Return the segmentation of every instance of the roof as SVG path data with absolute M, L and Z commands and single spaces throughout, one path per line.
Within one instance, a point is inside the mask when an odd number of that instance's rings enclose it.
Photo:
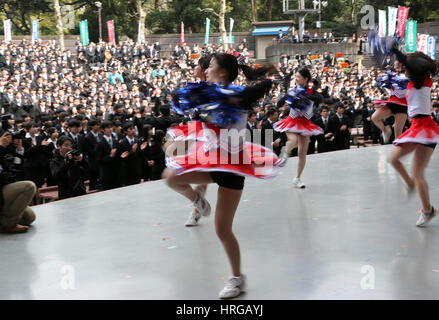
M 285 33 L 290 29 L 290 26 L 276 26 L 272 27 L 263 27 L 255 28 L 252 33 L 253 36 L 272 35 L 277 35 L 279 32 L 279 30 L 282 30 L 284 34 Z

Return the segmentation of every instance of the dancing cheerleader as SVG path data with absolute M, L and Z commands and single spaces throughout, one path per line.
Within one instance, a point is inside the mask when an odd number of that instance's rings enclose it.
M 439 140 L 439 127 L 432 118 L 430 113 L 431 109 L 431 95 L 432 77 L 437 73 L 438 67 L 436 62 L 423 53 L 417 52 L 406 56 L 395 47 L 391 49 L 397 56 L 398 60 L 406 67 L 406 71 L 410 81 L 407 87 L 407 91 L 408 115 L 412 120 L 410 128 L 395 139 L 393 143 L 395 147 L 390 156 L 390 162 L 403 179 L 409 192 L 416 187 L 422 203 L 422 208 L 416 226 L 421 227 L 426 226 L 437 214 L 437 210 L 430 204 L 429 190 L 428 185 L 424 177 L 424 171 Z M 400 159 L 412 152 L 414 153 L 412 165 L 412 176 L 411 178 Z
M 167 132 L 168 140 L 166 147 L 167 150 L 186 150 L 186 147 L 190 147 L 196 140 L 202 140 L 202 122 L 195 119 L 193 119 L 190 123 L 183 126 L 170 127 Z M 205 74 L 210 62 L 210 55 L 200 58 L 194 72 L 195 77 L 199 79 L 201 83 L 207 80 Z M 197 226 L 201 215 L 197 208 L 194 207 L 185 224 L 186 227 Z M 207 189 L 206 183 L 195 187 L 204 195 Z
M 388 70 L 384 76 L 377 79 L 380 86 L 391 90 L 389 100 L 376 100 L 372 102 L 377 106 L 376 110 L 372 116 L 373 123 L 382 131 L 383 141 L 384 145 L 388 143 L 392 132 L 390 128 L 384 125 L 383 121 L 393 115 L 395 119 L 394 124 L 395 137 L 400 136 L 404 127 L 407 117 L 407 100 L 406 102 L 407 85 L 410 80 L 403 73 L 404 65 L 397 60 L 395 60 L 394 65 L 395 72 Z
M 299 159 L 296 177 L 294 178 L 293 183 L 296 188 L 305 188 L 305 184 L 300 179 L 305 166 L 310 136 L 323 134 L 323 130 L 312 122 L 314 100 L 316 99 L 314 90 L 308 86 L 312 79 L 310 71 L 306 67 L 302 67 L 295 75 L 296 87 L 291 91 L 287 93 L 286 101 L 290 108 L 290 112 L 288 117 L 275 123 L 272 128 L 279 132 L 286 132 L 287 138 L 288 139 L 280 157 L 286 161 L 294 148 L 298 147 L 298 155 Z
M 241 274 L 240 253 L 239 244 L 232 231 L 233 220 L 239 203 L 244 185 L 244 176 L 263 178 L 274 176 L 283 162 L 271 150 L 259 145 L 253 144 L 245 141 L 245 131 L 248 111 L 251 107 L 251 103 L 263 96 L 272 86 L 271 80 L 265 80 L 254 86 L 246 89 L 230 84 L 238 77 L 239 67 L 250 81 L 267 73 L 268 68 L 253 69 L 243 65 L 238 66 L 236 58 L 230 54 L 216 53 L 211 58 L 209 67 L 206 72 L 207 83 L 188 86 L 174 93 L 174 108 L 182 112 L 195 111 L 197 119 L 202 120 L 203 132 L 203 139 L 196 142 L 195 147 L 190 149 L 186 155 L 170 157 L 166 160 L 168 166 L 163 175 L 170 187 L 190 200 L 203 216 L 209 215 L 211 210 L 209 202 L 205 198 L 203 193 L 197 188 L 193 189 L 190 184 L 204 184 L 215 183 L 219 185 L 215 213 L 215 224 L 216 232 L 225 250 L 232 270 L 232 274 L 223 290 L 219 294 L 219 298 L 234 298 L 244 291 L 245 277 Z

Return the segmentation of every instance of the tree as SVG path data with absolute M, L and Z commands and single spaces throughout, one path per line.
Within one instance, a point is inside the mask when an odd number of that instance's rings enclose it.
M 220 0 L 220 4 L 219 13 L 217 13 L 214 9 L 210 8 L 206 8 L 202 9 L 198 7 L 199 11 L 204 11 L 209 12 L 213 14 L 218 18 L 219 24 L 219 28 L 221 35 L 224 50 L 228 49 L 227 41 L 228 43 L 227 36 L 225 25 L 226 4 L 226 0 Z
M 63 49 L 64 51 L 64 35 L 63 24 L 61 14 L 61 10 L 59 2 L 59 0 L 53 0 L 55 13 L 56 15 L 56 21 L 57 21 L 56 25 L 58 33 L 58 40 L 62 51 Z

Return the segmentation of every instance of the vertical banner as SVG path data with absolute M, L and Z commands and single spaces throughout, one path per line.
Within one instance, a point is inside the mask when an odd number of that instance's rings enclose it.
M 108 21 L 107 22 L 107 27 L 109 43 L 114 44 L 115 44 L 115 40 L 114 25 L 114 21 L 112 20 Z
M 39 40 L 39 20 L 33 20 L 32 23 L 32 42 L 33 44 L 35 40 Z
M 185 23 L 181 22 L 181 40 L 180 38 L 181 42 L 181 45 L 184 45 L 185 41 L 184 28 L 184 24 Z
M 205 40 L 205 44 L 209 44 L 209 40 L 210 26 L 210 19 L 208 18 L 206 18 L 206 27 Z
M 421 52 L 425 54 L 427 54 L 427 49 L 428 39 L 429 35 L 425 34 L 418 34 L 417 41 L 417 46 L 416 50 Z
M 409 8 L 407 7 L 401 7 L 401 5 L 398 9 L 398 36 L 402 38 L 403 38 L 405 34 L 407 18 L 408 18 Z
M 431 59 L 436 60 L 436 54 L 437 38 L 432 36 L 429 36 L 427 42 L 427 54 Z
M 231 17 L 230 20 L 230 25 L 229 40 L 230 45 L 232 42 L 232 33 L 234 22 L 234 21 Z
M 8 20 L 4 20 L 4 39 L 6 43 L 12 41 L 12 40 L 11 22 L 9 18 Z
M 88 24 L 87 20 L 83 20 L 79 22 L 80 32 L 81 43 L 86 46 L 89 44 Z
M 139 21 L 138 26 L 138 34 L 137 43 L 140 44 L 143 42 L 143 34 L 142 25 L 141 21 Z
M 387 26 L 386 19 L 386 11 L 384 10 L 378 10 L 379 16 L 379 34 L 378 32 L 379 37 L 386 37 L 386 24 Z
M 415 52 L 417 48 L 417 21 L 410 20 L 406 22 L 406 28 L 405 33 L 406 39 L 406 50 L 408 53 L 413 52 Z
M 388 7 L 388 35 L 389 37 L 393 37 L 395 35 L 396 29 L 397 16 L 398 12 L 398 8 L 392 7 Z

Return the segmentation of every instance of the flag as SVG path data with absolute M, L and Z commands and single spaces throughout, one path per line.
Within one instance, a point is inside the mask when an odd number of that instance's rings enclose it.
M 436 60 L 436 51 L 437 41 L 437 37 L 429 36 L 427 40 L 427 54 L 431 59 Z
M 417 46 L 416 50 L 424 53 L 425 54 L 429 53 L 427 51 L 428 38 L 430 36 L 426 34 L 418 34 L 417 39 Z
M 112 20 L 108 21 L 107 22 L 107 27 L 109 43 L 115 44 L 115 38 L 114 25 L 114 21 Z
M 229 39 L 229 43 L 232 43 L 232 31 L 234 23 L 234 21 L 231 17 L 230 20 L 230 28 Z
M 206 27 L 205 40 L 205 44 L 209 44 L 209 40 L 210 26 L 210 19 L 208 18 L 206 18 Z
M 409 52 L 415 52 L 417 48 L 417 21 L 410 20 L 406 22 L 406 28 L 405 32 L 406 40 L 406 51 Z
M 4 39 L 6 43 L 12 41 L 11 23 L 10 19 L 6 20 L 4 20 Z
M 87 20 L 83 20 L 79 22 L 80 32 L 81 43 L 86 46 L 89 44 L 89 37 L 88 28 L 88 24 Z
M 400 6 L 398 9 L 398 36 L 402 38 L 403 38 L 405 34 L 407 18 L 408 18 L 409 8 Z
M 140 44 L 143 42 L 143 36 L 142 23 L 143 22 L 139 21 L 138 26 L 138 37 L 137 41 L 139 45 Z
M 386 37 L 386 11 L 384 10 L 378 10 L 379 16 L 379 34 L 378 32 L 379 37 Z
M 32 23 L 32 42 L 39 39 L 39 20 L 33 20 Z
M 184 24 L 185 23 L 181 22 L 181 40 L 180 38 L 181 42 L 181 44 L 182 46 L 185 42 L 184 28 Z
M 388 7 L 388 35 L 389 37 L 393 37 L 395 35 L 396 29 L 397 16 L 398 12 L 398 8 L 392 7 Z

